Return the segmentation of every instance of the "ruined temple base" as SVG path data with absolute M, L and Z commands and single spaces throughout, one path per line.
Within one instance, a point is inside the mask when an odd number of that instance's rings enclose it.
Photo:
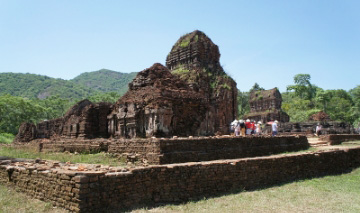
M 90 165 L 81 165 L 82 169 L 93 168 L 87 171 L 79 171 L 80 165 L 61 164 L 51 161 L 34 160 L 0 159 L 0 182 L 39 199 L 47 201 L 73 212 L 104 212 L 114 209 L 118 211 L 150 205 L 179 202 L 184 202 L 217 195 L 235 190 L 246 190 L 259 188 L 296 180 L 331 174 L 338 174 L 360 166 L 360 147 L 355 148 L 321 151 L 322 152 L 291 154 L 274 156 L 190 163 L 163 165 L 136 168 L 128 171 L 120 168 L 113 168 Z
M 87 152 L 94 153 L 102 151 L 117 154 L 134 154 L 138 155 L 138 159 L 146 160 L 149 164 L 165 164 L 191 162 L 207 161 L 223 159 L 231 159 L 269 155 L 283 152 L 287 152 L 303 150 L 309 148 L 309 144 L 305 136 L 280 136 L 276 137 L 266 136 L 255 136 L 237 137 L 226 136 L 222 137 L 210 137 L 172 138 L 120 139 L 83 139 L 59 138 L 55 140 L 35 140 L 27 144 L 23 143 L 17 144 L 19 146 L 26 146 L 31 147 L 40 151 L 64 152 L 65 151 L 82 153 Z

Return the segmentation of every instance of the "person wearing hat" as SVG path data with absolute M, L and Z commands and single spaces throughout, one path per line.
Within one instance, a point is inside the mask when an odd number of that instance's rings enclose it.
M 256 124 L 256 133 L 257 135 L 261 135 L 262 133 L 261 126 L 262 122 L 261 121 L 257 121 L 259 122 Z
M 276 119 L 272 124 L 272 136 L 276 136 L 278 132 L 278 122 Z

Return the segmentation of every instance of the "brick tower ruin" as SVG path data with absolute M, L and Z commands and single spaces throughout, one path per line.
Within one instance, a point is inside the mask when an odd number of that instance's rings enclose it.
M 205 96 L 205 100 L 209 110 L 205 113 L 205 118 L 200 125 L 200 135 L 210 135 L 218 132 L 223 133 L 228 133 L 229 125 L 237 116 L 237 90 L 235 81 L 225 73 L 220 63 L 220 54 L 218 46 L 213 43 L 210 38 L 206 36 L 203 32 L 197 30 L 181 37 L 172 48 L 166 59 L 166 66 L 168 67 L 172 74 L 176 75 L 181 79 L 186 81 L 189 86 L 199 93 Z
M 250 106 L 250 113 L 244 116 L 245 118 L 252 119 L 258 121 L 266 122 L 271 121 L 277 120 L 281 122 L 289 122 L 289 117 L 286 113 L 281 110 L 282 100 L 281 94 L 277 88 L 274 88 L 270 90 L 253 90 L 250 94 L 250 98 L 249 102 Z

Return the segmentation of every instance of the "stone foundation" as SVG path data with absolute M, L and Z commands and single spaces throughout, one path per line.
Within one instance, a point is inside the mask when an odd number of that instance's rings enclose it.
M 354 130 L 351 124 L 343 122 L 337 122 L 333 121 L 327 122 L 312 121 L 310 122 L 294 122 L 280 123 L 279 128 L 279 133 L 306 134 L 314 134 L 316 129 L 317 124 L 319 123 L 323 126 L 322 127 L 321 133 L 324 135 L 329 134 L 350 134 L 354 132 Z M 268 129 L 271 129 L 270 125 Z
M 320 138 L 324 141 L 326 141 L 331 145 L 337 145 L 343 143 L 341 142 L 351 141 L 360 140 L 360 135 L 348 134 L 342 134 L 338 135 L 325 135 Z
M 254 189 L 296 180 L 331 174 L 338 174 L 360 166 L 360 147 L 343 150 L 332 150 L 320 152 L 240 159 L 166 165 L 138 168 L 127 171 L 116 168 L 102 168 L 91 165 L 73 165 L 59 164 L 49 161 L 20 162 L 16 160 L 0 160 L 0 183 L 13 186 L 17 189 L 39 199 L 49 201 L 56 205 L 75 212 L 102 212 L 111 209 L 120 210 L 126 208 L 134 208 L 148 205 L 178 202 L 183 202 L 233 191 Z M 90 171 L 78 171 L 81 170 L 89 170 L 89 166 L 94 168 Z

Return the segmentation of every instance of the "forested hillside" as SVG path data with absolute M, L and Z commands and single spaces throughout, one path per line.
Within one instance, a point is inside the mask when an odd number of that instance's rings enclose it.
M 61 79 L 50 78 L 50 77 L 32 74 L 10 73 L 0 73 L 0 95 L 9 94 L 13 96 L 18 96 L 30 98 L 36 98 L 43 99 L 47 97 L 54 96 L 58 96 L 62 98 L 73 99 L 77 99 L 85 97 L 96 94 L 98 92 L 94 89 L 77 84 L 74 82 Z
M 115 92 L 120 96 L 126 92 L 128 88 L 128 83 L 134 78 L 137 73 L 136 72 L 130 73 L 122 73 L 103 69 L 98 71 L 84 73 L 71 80 L 57 79 L 45 76 L 32 74 L 12 73 L 0 73 L 0 95 L 11 94 L 9 95 L 24 97 L 32 99 L 36 98 L 40 99 L 44 99 L 48 97 L 55 96 L 62 98 L 74 100 L 81 99 L 98 94 L 102 93 Z
M 123 94 L 127 91 L 128 87 L 128 83 L 131 82 L 136 75 L 137 73 L 136 72 L 128 73 L 123 73 L 109 70 L 105 69 L 100 69 L 102 70 L 91 72 L 85 72 L 73 79 L 71 81 L 83 86 L 91 88 L 101 92 L 115 92 L 122 95 Z

